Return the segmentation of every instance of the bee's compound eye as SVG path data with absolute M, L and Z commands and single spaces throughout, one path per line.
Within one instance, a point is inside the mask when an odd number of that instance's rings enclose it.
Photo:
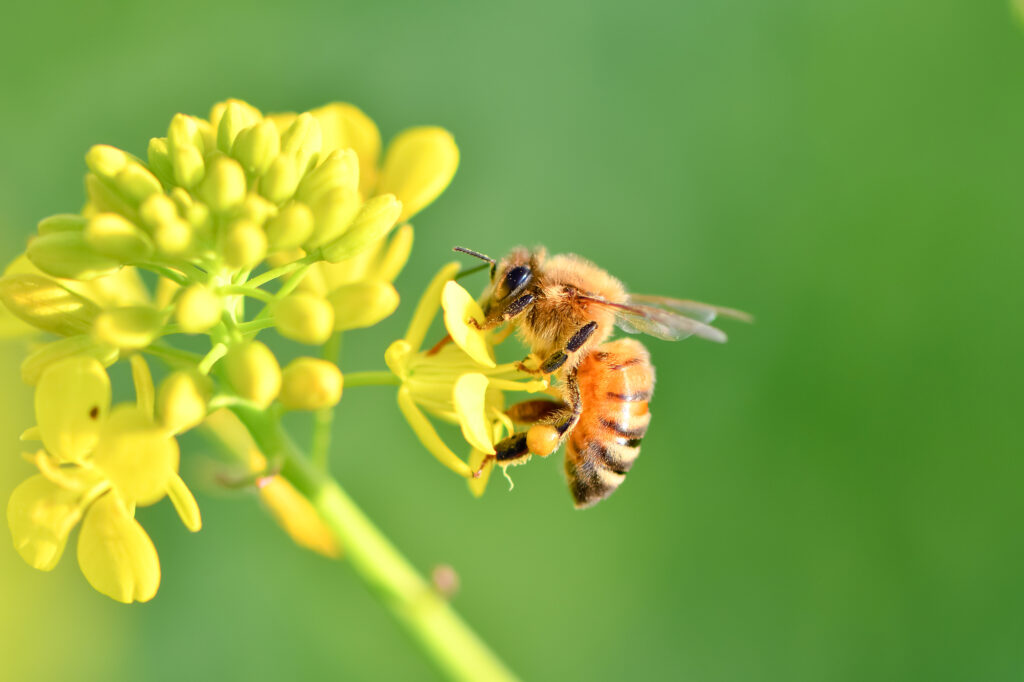
M 508 270 L 502 283 L 505 295 L 508 295 L 517 290 L 527 283 L 531 276 L 531 271 L 528 266 L 520 265 Z

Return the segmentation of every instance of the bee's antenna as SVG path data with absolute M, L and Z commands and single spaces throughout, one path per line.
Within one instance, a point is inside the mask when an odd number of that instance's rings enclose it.
M 460 246 L 455 246 L 452 251 L 464 253 L 484 261 L 490 264 L 490 275 L 493 280 L 496 267 L 496 261 L 492 258 L 479 252 Z
M 461 252 L 470 255 L 479 259 L 487 262 L 493 265 L 496 263 L 494 259 L 479 252 L 460 246 L 453 247 L 453 251 L 457 252 Z

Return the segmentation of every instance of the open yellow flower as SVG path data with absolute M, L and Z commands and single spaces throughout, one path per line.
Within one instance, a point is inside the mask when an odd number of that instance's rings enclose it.
M 41 440 L 44 447 L 31 458 L 40 471 L 17 487 L 8 502 L 7 517 L 17 551 L 31 566 L 48 571 L 57 565 L 72 528 L 82 521 L 77 553 L 80 568 L 92 587 L 120 602 L 147 601 L 155 595 L 160 581 L 159 561 L 152 541 L 134 518 L 135 507 L 154 504 L 169 495 L 185 526 L 198 532 L 202 523 L 195 499 L 178 475 L 179 451 L 175 439 L 153 419 L 153 386 L 147 369 L 142 361 L 133 362 L 138 404 L 123 404 L 111 409 L 109 379 L 101 364 L 90 356 L 76 356 L 56 362 L 42 372 L 36 391 L 37 426 L 22 437 Z
M 494 444 L 512 432 L 512 424 L 504 413 L 504 391 L 540 392 L 548 388 L 547 380 L 537 380 L 518 370 L 515 363 L 496 364 L 493 352 L 495 334 L 481 331 L 469 322 L 471 318 L 482 321 L 484 316 L 478 305 L 466 291 L 453 280 L 460 264 L 451 262 L 439 271 L 420 300 L 404 338 L 393 342 L 386 352 L 385 360 L 389 368 L 402 381 L 398 393 L 398 404 L 404 416 L 424 446 L 444 465 L 462 477 L 486 481 L 481 465 L 487 454 L 494 454 Z M 483 453 L 469 463 L 454 454 L 437 433 L 424 411 L 442 420 L 459 425 L 463 436 L 476 453 Z M 420 350 L 430 325 L 443 306 L 445 325 L 452 343 L 445 339 L 432 349 Z M 478 495 L 482 486 L 475 482 L 471 489 Z

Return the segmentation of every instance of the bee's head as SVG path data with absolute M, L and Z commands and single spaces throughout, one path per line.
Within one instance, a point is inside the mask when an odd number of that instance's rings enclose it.
M 483 307 L 485 314 L 489 316 L 502 310 L 519 296 L 532 282 L 534 275 L 534 260 L 529 252 L 524 249 L 516 249 L 507 257 L 498 262 L 486 255 L 461 247 L 456 247 L 455 250 L 483 260 L 490 264 L 490 284 Z

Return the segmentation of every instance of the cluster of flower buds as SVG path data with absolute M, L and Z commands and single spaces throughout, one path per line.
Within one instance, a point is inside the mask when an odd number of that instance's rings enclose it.
M 39 471 L 16 489 L 8 505 L 8 519 L 18 552 L 32 565 L 45 571 L 56 566 L 72 528 L 82 520 L 77 559 L 94 588 L 122 602 L 151 599 L 159 585 L 159 565 L 153 544 L 135 519 L 135 509 L 169 497 L 189 530 L 200 528 L 198 505 L 179 476 L 176 435 L 205 423 L 219 433 L 237 427 L 221 406 L 241 403 L 262 410 L 325 410 L 340 401 L 344 377 L 334 363 L 316 356 L 296 358 L 284 367 L 258 334 L 267 328 L 303 345 L 320 346 L 342 331 L 369 327 L 395 312 L 400 299 L 392 284 L 411 252 L 413 231 L 407 221 L 444 191 L 458 166 L 458 150 L 449 132 L 430 126 L 400 132 L 383 151 L 377 126 L 354 105 L 332 104 L 306 113 L 265 115 L 242 101 L 217 103 L 207 119 L 176 114 L 164 137 L 151 139 L 145 161 L 115 147 L 98 145 L 86 153 L 86 204 L 80 212 L 42 219 L 26 250 L 0 277 L 0 328 L 36 334 L 34 349 L 22 364 L 22 378 L 36 389 L 36 426 L 22 438 L 41 441 L 41 447 L 27 458 Z M 320 530 L 304 499 L 282 479 L 264 471 L 260 492 L 287 530 L 302 544 L 332 555 L 339 549 Z M 123 360 L 132 364 L 137 403 L 110 408 L 109 366 Z M 201 354 L 172 343 L 183 334 L 205 337 Z M 159 359 L 167 370 L 155 385 L 143 355 Z M 232 439 L 258 474 L 260 454 Z

